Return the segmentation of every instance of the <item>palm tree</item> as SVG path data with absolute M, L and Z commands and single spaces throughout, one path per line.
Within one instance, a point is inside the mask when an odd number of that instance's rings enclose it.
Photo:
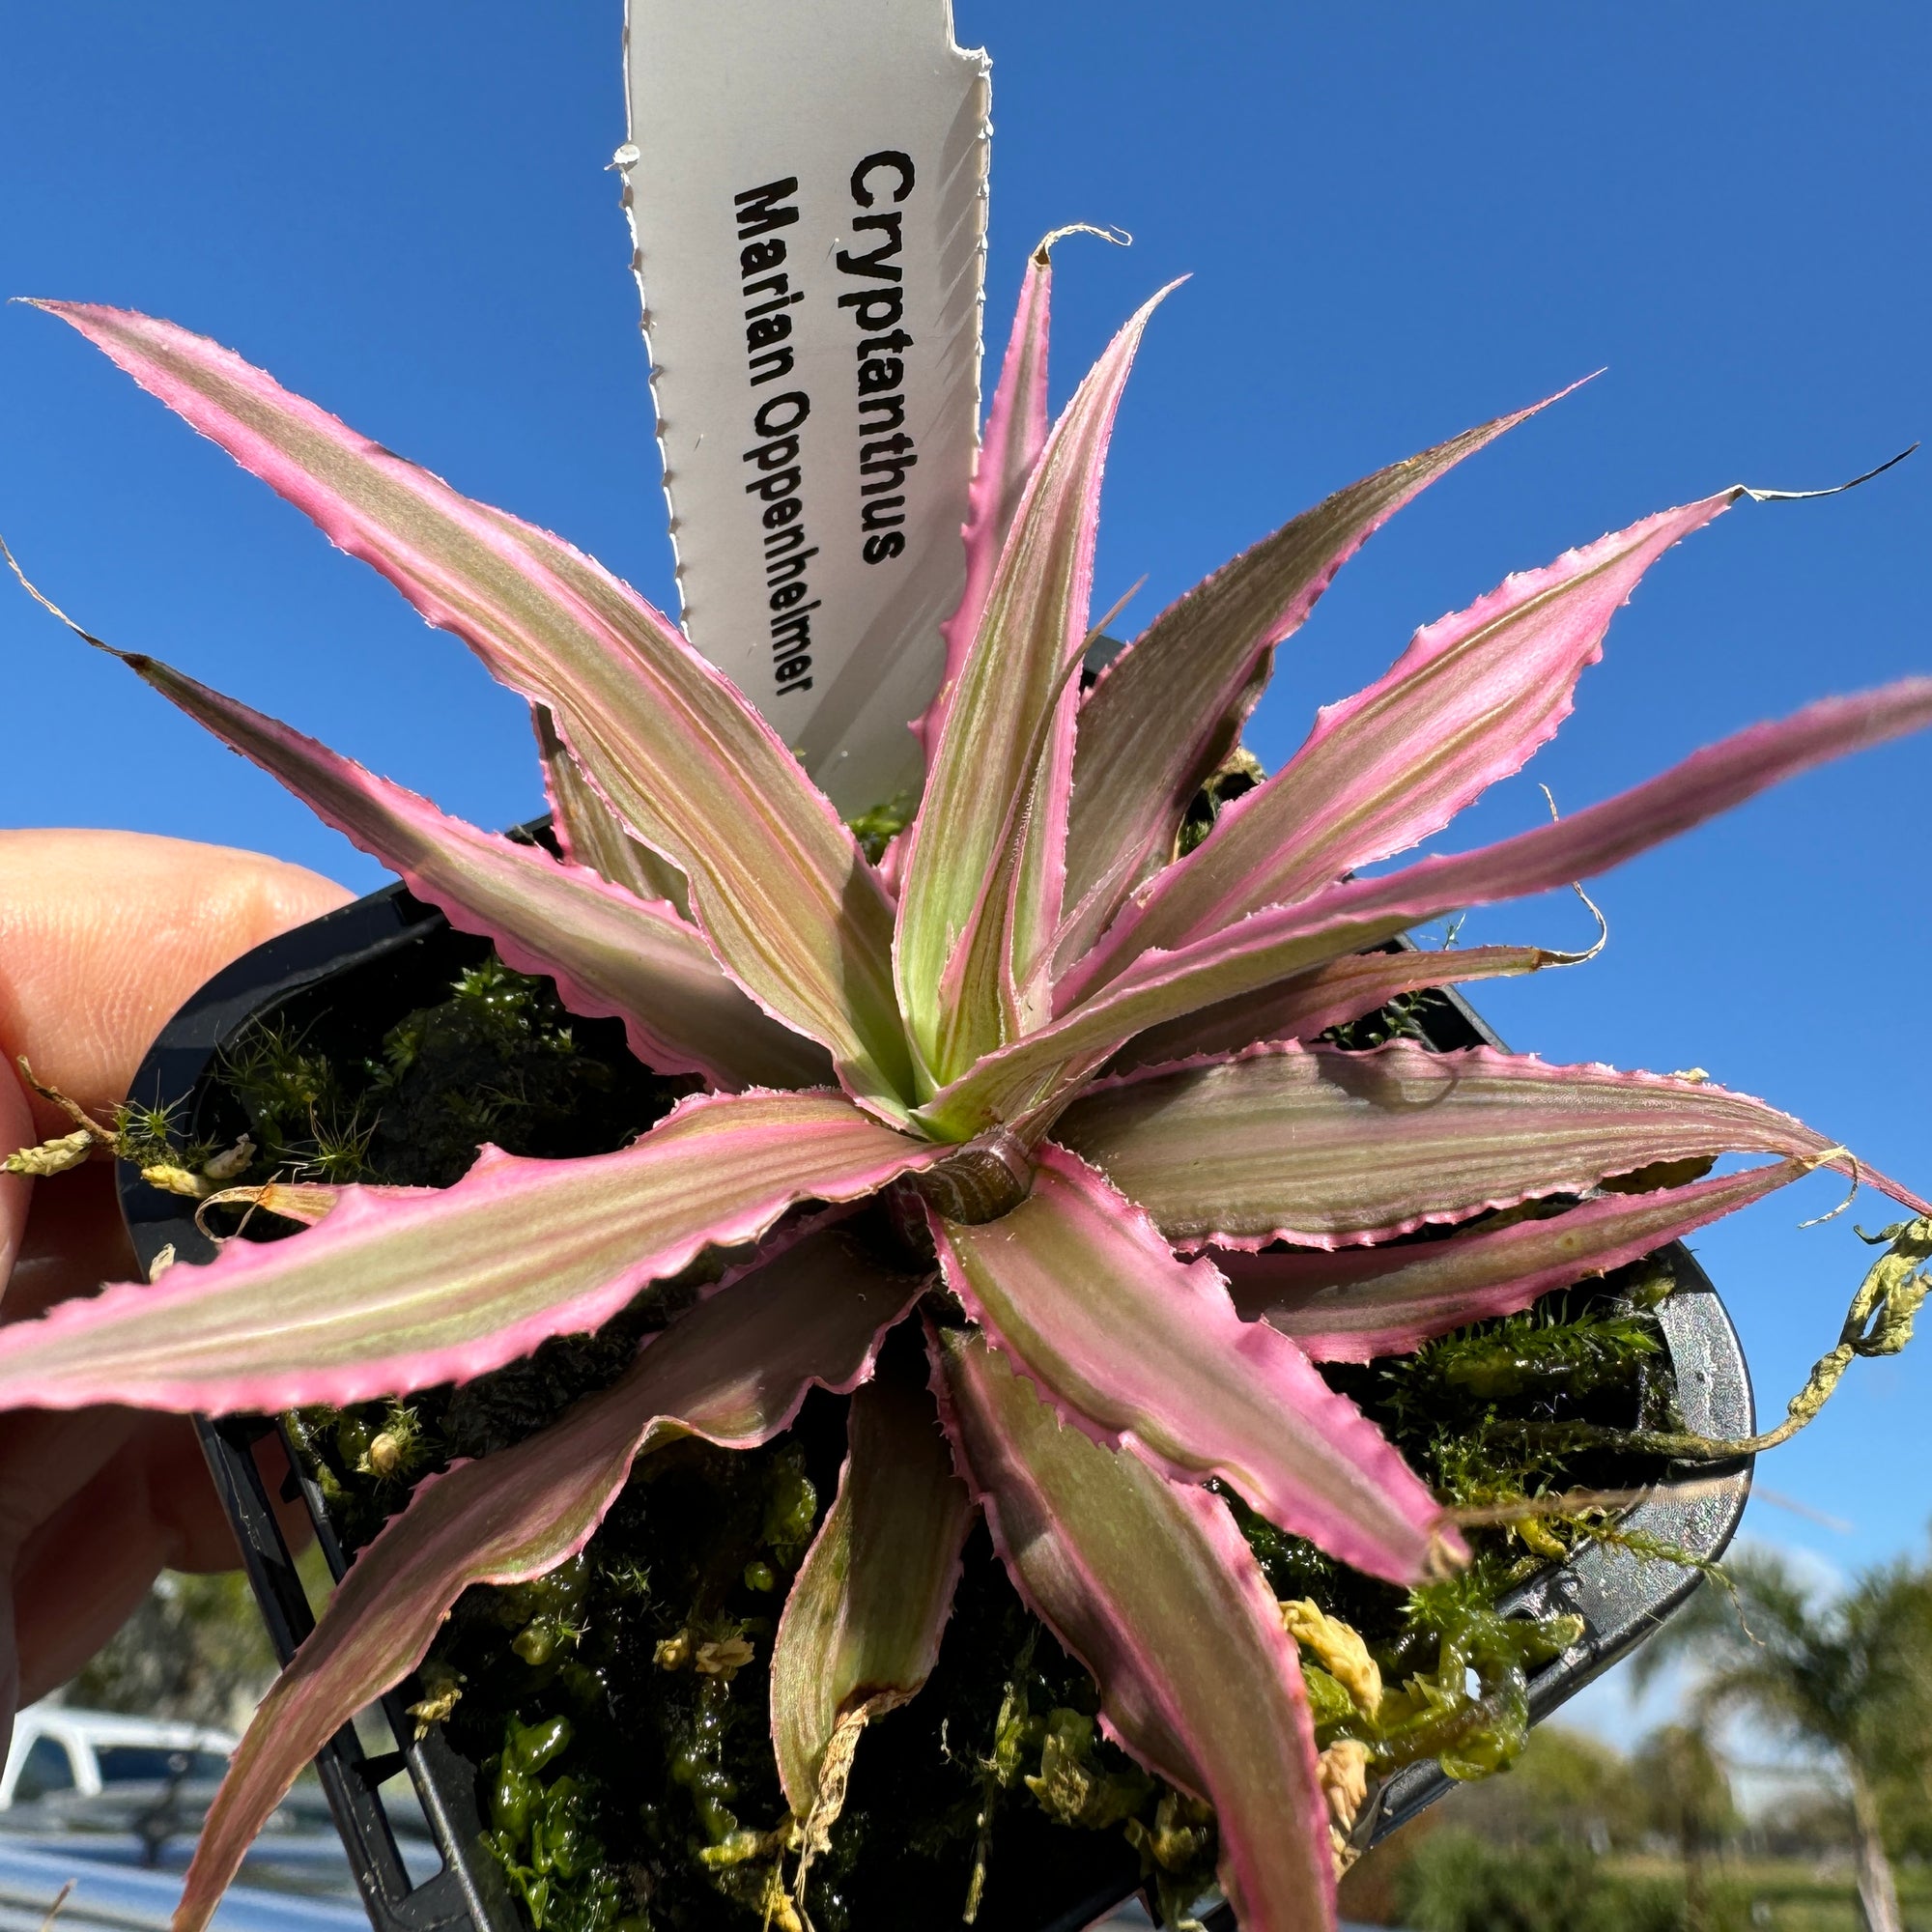
M 1649 1823 L 1677 1845 L 1684 1864 L 1687 1932 L 1709 1932 L 1710 1913 L 1706 1860 L 1735 1826 L 1737 1818 L 1728 1776 L 1702 1724 L 1664 1724 L 1647 1736 L 1637 1749 L 1630 1770 Z
M 1866 1572 L 1840 1597 L 1806 1588 L 1776 1554 L 1753 1550 L 1728 1566 L 1732 1592 L 1708 1581 L 1678 1618 L 1640 1655 L 1635 1674 L 1640 1687 L 1667 1658 L 1686 1657 L 1702 1668 L 1692 1695 L 1695 1713 L 1707 1721 L 1728 1714 L 1747 1714 L 1775 1730 L 1821 1748 L 1834 1761 L 1849 1790 L 1858 1836 L 1858 1893 L 1868 1932 L 1903 1932 L 1894 1881 L 1881 1829 L 1879 1789 L 1907 1764 L 1924 1769 L 1932 1744 L 1932 1673 L 1926 1654 L 1932 1635 L 1932 1577 L 1902 1562 Z

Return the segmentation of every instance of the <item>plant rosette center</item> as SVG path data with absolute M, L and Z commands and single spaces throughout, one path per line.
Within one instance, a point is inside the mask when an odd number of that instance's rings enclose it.
M 1001 1126 L 971 1141 L 929 1169 L 902 1183 L 944 1219 L 971 1227 L 996 1221 L 1019 1207 L 1032 1191 L 1037 1164 L 1026 1147 L 1012 1131 Z

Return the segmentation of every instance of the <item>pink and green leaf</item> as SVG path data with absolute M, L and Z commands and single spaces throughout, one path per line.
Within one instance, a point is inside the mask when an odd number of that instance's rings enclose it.
M 1341 569 L 1388 520 L 1466 457 L 1558 399 L 1560 395 L 1471 430 L 1344 488 L 1235 558 L 1169 607 L 1104 673 L 1080 709 L 1066 859 L 1068 914 L 1058 951 L 1069 962 L 1093 945 L 1133 890 L 1168 861 L 1181 817 L 1199 787 L 1234 748 L 1270 671 L 1272 650 L 1299 628 Z
M 546 707 L 534 704 L 532 716 L 547 796 L 552 808 L 552 830 L 566 860 L 594 870 L 607 881 L 646 901 L 667 901 L 688 922 L 690 918 L 688 884 L 676 867 L 632 835 L 586 778 L 563 743 Z
M 611 1388 L 578 1405 L 559 1422 L 507 1450 L 426 1480 L 350 1569 L 315 1629 L 257 1710 L 208 1817 L 190 1869 L 173 1932 L 201 1932 L 263 1823 L 328 1737 L 420 1664 L 452 1605 L 471 1585 L 513 1583 L 543 1575 L 583 1548 L 619 1493 L 636 1459 L 686 1435 L 736 1449 L 766 1442 L 792 1420 L 811 1385 L 846 1391 L 869 1375 L 880 1337 L 909 1307 L 922 1283 L 883 1272 L 835 1230 L 810 1235 L 699 1305 L 643 1350 L 635 1365 Z
M 1521 1311 L 1548 1292 L 1619 1267 L 1764 1197 L 1812 1170 L 1810 1161 L 1786 1160 L 1717 1179 L 1638 1195 L 1607 1194 L 1553 1216 L 1462 1232 L 1443 1239 L 1390 1247 L 1212 1253 L 1244 1320 L 1263 1321 L 1289 1336 L 1315 1360 L 1359 1362 L 1406 1352 L 1469 1322 Z
M 1433 1496 L 1376 1428 L 1348 1399 L 1330 1390 L 1301 1351 L 1272 1328 L 1242 1321 L 1211 1264 L 1178 1262 L 1146 1214 L 1080 1158 L 1048 1144 L 1030 1198 L 998 1221 L 969 1226 L 932 1218 L 946 1282 L 999 1348 L 1064 1419 L 1109 1448 L 1125 1446 L 1177 1483 L 1221 1478 L 1269 1520 L 1357 1568 L 1397 1582 L 1415 1583 L 1435 1568 L 1440 1548 L 1459 1548 Z
M 947 647 L 942 682 L 927 711 L 913 727 L 929 764 L 936 751 L 944 719 L 978 632 L 998 563 L 1024 494 L 1049 435 L 1048 374 L 1053 237 L 1046 238 L 1030 256 L 969 492 L 967 521 L 963 529 L 966 557 L 965 585 L 958 608 L 942 628 Z
M 807 1818 L 819 1795 L 820 1767 L 841 1720 L 879 1716 L 907 1701 L 922 1688 L 935 1663 L 960 1572 L 961 1549 L 972 1520 L 972 1501 L 956 1475 L 929 1393 L 919 1383 L 886 1373 L 856 1393 L 848 1418 L 848 1452 L 838 1492 L 791 1585 L 775 1639 L 771 1668 L 771 1729 L 781 1784 L 795 1816 Z
M 1777 723 L 1754 726 L 1699 752 L 1662 775 L 1597 806 L 1468 854 L 1425 860 L 1386 875 L 1334 886 L 1293 906 L 1268 909 L 1172 952 L 1143 954 L 1110 986 L 1039 1032 L 989 1055 L 918 1111 L 928 1132 L 961 1142 L 1001 1122 L 1038 1132 L 1093 1070 L 1137 1034 L 1222 1001 L 1239 998 L 1462 908 L 1546 891 L 1602 872 L 1812 766 L 1932 724 L 1932 678 L 1913 678 L 1853 696 L 1819 701 Z
M 124 654 L 124 662 L 184 711 L 287 786 L 326 822 L 401 876 L 418 897 L 438 906 L 459 929 L 490 937 L 512 968 L 554 978 L 565 1005 L 585 1017 L 618 1017 L 639 1059 L 664 1072 L 695 1072 L 720 1087 L 827 1085 L 833 1068 L 822 1048 L 769 1017 L 724 973 L 699 933 L 665 902 L 646 903 L 581 866 L 559 865 L 539 848 L 477 830 L 286 726 L 149 657 Z
M 966 1478 L 982 1504 L 995 1545 L 1023 1598 L 1097 1682 L 1104 1728 L 1144 1766 L 1214 1806 L 1219 1833 L 1219 1877 L 1245 1932 L 1321 1932 L 1334 1925 L 1334 1883 L 1312 1728 L 1296 1650 L 1261 1571 L 1221 1498 L 1194 1486 L 1171 1484 L 1136 1456 L 1110 1452 L 1070 1428 L 980 1338 L 954 1330 L 933 1337 L 935 1387 Z
M 1262 1040 L 1305 1039 L 1376 1011 L 1397 997 L 1437 987 L 1524 974 L 1575 961 L 1577 956 L 1533 947 L 1494 946 L 1466 949 L 1425 950 L 1412 948 L 1350 955 L 1259 992 L 1211 1006 L 1151 1030 L 1128 1041 L 1113 1064 L 1117 1070 L 1234 1052 Z
M 1141 1071 L 1096 1084 L 1062 1115 L 1054 1132 L 1146 1209 L 1165 1236 L 1178 1244 L 1256 1247 L 1280 1239 L 1322 1247 L 1381 1241 L 1431 1223 L 1452 1222 L 1548 1195 L 1584 1192 L 1606 1178 L 1656 1164 L 1730 1153 L 1768 1153 L 1856 1171 L 1847 1151 L 1766 1103 L 1712 1084 L 1592 1065 L 1557 1065 L 1483 1047 L 1442 1054 L 1400 1038 L 1368 1052 L 1273 1042 L 1222 1061 Z
M 625 826 L 687 875 L 695 916 L 726 967 L 775 1017 L 826 1045 L 854 1094 L 894 1118 L 912 1090 L 911 1065 L 892 992 L 892 907 L 849 833 L 771 727 L 665 617 L 620 581 L 554 536 L 469 499 L 286 390 L 227 350 L 163 322 L 96 304 L 42 303 L 93 341 L 133 378 L 314 520 L 333 542 L 384 574 L 430 622 L 459 635 L 501 682 L 551 710 L 558 735 Z
M 1343 703 L 1324 709 L 1296 756 L 1271 779 L 1224 809 L 1204 844 L 1157 876 L 1060 991 L 1061 1011 L 1151 948 L 1174 949 L 1266 906 L 1295 903 L 1362 866 L 1412 845 L 1442 827 L 1493 781 L 1517 772 L 1570 714 L 1581 670 L 1601 657 L 1605 629 L 1650 565 L 1669 548 L 1726 510 L 1744 492 L 1731 490 L 1651 518 L 1505 582 L 1468 609 L 1422 629 L 1384 677 Z
M 1101 471 L 1119 396 L 1156 297 L 1130 319 L 1068 404 L 1033 473 L 994 574 L 977 636 L 948 704 L 902 875 L 895 959 L 899 997 L 926 1092 L 953 1077 L 1011 1032 L 1013 1017 L 994 991 L 1058 923 L 1073 698 L 1071 676 L 1086 637 Z M 949 979 L 959 998 L 943 996 Z
M 822 1093 L 694 1096 L 623 1151 L 556 1162 L 523 1158 L 487 1147 L 465 1178 L 448 1189 L 402 1193 L 349 1186 L 320 1225 L 272 1244 L 234 1240 L 208 1265 L 176 1264 L 154 1284 L 122 1284 L 0 1330 L 0 1406 L 65 1408 L 107 1402 L 176 1410 L 268 1411 L 318 1402 L 344 1403 L 476 1376 L 526 1353 L 548 1336 L 595 1328 L 647 1285 L 680 1270 L 708 1246 L 726 1248 L 758 1238 L 795 1203 L 860 1199 L 944 1153 L 881 1126 L 841 1096 Z

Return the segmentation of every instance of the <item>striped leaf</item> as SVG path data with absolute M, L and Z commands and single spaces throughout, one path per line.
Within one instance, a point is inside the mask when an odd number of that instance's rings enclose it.
M 621 1018 L 633 1053 L 659 1071 L 698 1073 L 714 1086 L 734 1090 L 756 1084 L 794 1087 L 828 1084 L 834 1070 L 823 1049 L 764 1014 L 724 972 L 698 933 L 667 903 L 642 901 L 580 866 L 558 865 L 539 848 L 480 831 L 293 730 L 149 657 L 123 656 L 143 679 L 237 751 L 261 766 L 361 849 L 400 874 L 415 895 L 440 908 L 457 928 L 489 937 L 512 968 L 554 978 L 565 1005 L 582 1016 Z
M 579 1404 L 558 1422 L 509 1449 L 418 1484 L 407 1507 L 355 1560 L 311 1634 L 250 1720 L 197 1843 L 173 1932 L 201 1932 L 263 1824 L 328 1737 L 419 1665 L 457 1597 L 472 1585 L 515 1583 L 545 1574 L 582 1548 L 617 1497 L 637 1458 L 684 1435 L 742 1449 L 766 1441 L 790 1422 L 811 1385 L 846 1390 L 868 1375 L 881 1333 L 907 1310 L 921 1283 L 882 1273 L 836 1230 L 810 1235 L 695 1309 L 645 1348 L 634 1367 L 610 1389 Z
M 1265 907 L 1299 901 L 1355 868 L 1412 845 L 1439 829 L 1493 781 L 1517 772 L 1570 714 L 1581 670 L 1599 659 L 1608 623 L 1652 562 L 1726 509 L 1744 493 L 1732 490 L 1654 517 L 1561 557 L 1544 569 L 1514 576 L 1472 607 L 1422 629 L 1385 676 L 1343 703 L 1322 710 L 1307 742 L 1283 770 L 1223 810 L 1203 845 L 1156 877 L 1061 992 L 1061 1011 L 1151 948 L 1174 949 Z
M 994 574 L 978 633 L 946 710 L 902 880 L 895 959 L 899 996 L 926 1092 L 950 1079 L 1016 1029 L 1011 1004 L 1014 961 L 1058 923 L 1073 691 L 1070 680 L 1086 637 L 1101 471 L 1119 396 L 1156 297 L 1130 319 L 1068 404 L 1033 473 Z
M 933 1220 L 945 1278 L 968 1311 L 1062 1417 L 1108 1447 L 1124 1446 L 1177 1482 L 1224 1479 L 1271 1520 L 1357 1568 L 1398 1582 L 1416 1583 L 1435 1566 L 1439 1549 L 1461 1548 L 1431 1494 L 1369 1420 L 1324 1383 L 1300 1350 L 1270 1327 L 1241 1321 L 1211 1264 L 1178 1262 L 1146 1214 L 1084 1161 L 1049 1144 L 1030 1197 L 1008 1216 L 977 1227 Z
M 952 1600 L 973 1505 L 954 1468 L 927 1390 L 888 1371 L 855 1394 L 848 1418 L 848 1450 L 838 1492 L 791 1585 L 775 1639 L 771 1670 L 772 1735 L 782 1787 L 795 1816 L 808 1820 L 842 1783 L 859 1726 L 909 1700 L 923 1687 L 936 1661 Z
M 1296 1652 L 1264 1578 L 1222 1500 L 1198 1487 L 1169 1483 L 1138 1457 L 1106 1451 L 1081 1432 L 1061 1427 L 1054 1410 L 980 1338 L 952 1330 L 934 1338 L 935 1385 L 967 1479 L 981 1503 L 997 1548 L 1027 1604 L 1097 1681 L 1104 1728 L 1146 1767 L 1214 1806 L 1219 1833 L 1219 1876 L 1244 1932 L 1333 1932 L 1334 1886 L 1311 1722 Z
M 1281 1238 L 1322 1248 L 1386 1240 L 1430 1223 L 1452 1222 L 1546 1195 L 1585 1192 L 1606 1177 L 1667 1162 L 1736 1152 L 1767 1153 L 1865 1173 L 1844 1149 L 1763 1102 L 1711 1084 L 1595 1065 L 1556 1065 L 1482 1047 L 1441 1054 L 1406 1039 L 1366 1052 L 1281 1043 L 1198 1065 L 1152 1069 L 1097 1084 L 1063 1114 L 1055 1133 L 1143 1207 L 1172 1242 L 1253 1248 Z
M 559 1162 L 521 1158 L 490 1147 L 454 1187 L 407 1193 L 347 1186 L 320 1225 L 272 1244 L 235 1240 L 209 1265 L 176 1264 L 156 1283 L 110 1286 L 95 1298 L 61 1303 L 43 1318 L 0 1328 L 0 1406 L 64 1408 L 107 1402 L 176 1410 L 268 1411 L 318 1402 L 345 1403 L 478 1375 L 526 1353 L 548 1336 L 597 1327 L 646 1285 L 680 1270 L 707 1246 L 728 1247 L 759 1237 L 796 1202 L 859 1199 L 943 1153 L 885 1128 L 835 1094 L 695 1096 L 624 1151 Z
M 690 918 L 688 884 L 677 868 L 630 834 L 563 744 L 548 709 L 535 704 L 532 717 L 547 797 L 552 809 L 552 830 L 566 860 L 597 871 L 605 880 L 644 900 L 669 902 L 687 922 Z
M 1467 1323 L 1526 1309 L 1542 1294 L 1623 1265 L 1758 1200 L 1812 1170 L 1809 1161 L 1788 1160 L 1689 1185 L 1634 1195 L 1610 1193 L 1555 1215 L 1459 1233 L 1441 1240 L 1377 1248 L 1213 1253 L 1244 1319 L 1264 1321 L 1294 1340 L 1314 1360 L 1358 1362 L 1407 1351 Z
M 1088 1075 L 1136 1034 L 1217 1003 L 1244 996 L 1464 907 L 1549 890 L 1607 869 L 1811 766 L 1932 724 L 1932 678 L 1912 678 L 1858 695 L 1819 701 L 1777 723 L 1751 727 L 1694 754 L 1664 774 L 1603 804 L 1469 854 L 1426 860 L 1384 876 L 1335 886 L 1296 905 L 1255 913 L 1234 927 L 1167 953 L 1146 953 L 1108 987 L 1033 1036 L 991 1054 L 918 1111 L 923 1125 L 945 1138 L 963 1142 L 1002 1122 L 1029 1126 L 1050 1120 Z
M 1527 973 L 1575 961 L 1577 956 L 1532 947 L 1493 946 L 1468 949 L 1427 950 L 1412 948 L 1350 955 L 1253 994 L 1216 1004 L 1141 1034 L 1126 1043 L 1114 1063 L 1117 1070 L 1234 1052 L 1262 1040 L 1312 1039 L 1321 1032 L 1376 1012 L 1395 998 L 1433 988 Z
M 1340 490 L 1232 560 L 1172 604 L 1106 671 L 1080 709 L 1066 863 L 1067 922 L 1060 940 L 1060 956 L 1070 961 L 1092 946 L 1134 889 L 1168 862 L 1181 818 L 1198 788 L 1233 750 L 1270 672 L 1273 649 L 1299 629 L 1339 571 L 1381 526 L 1437 478 L 1559 396 L 1479 426 Z
M 970 487 L 965 528 L 966 575 L 960 605 L 942 628 L 946 643 L 945 668 L 932 703 L 914 728 L 929 763 L 939 742 L 941 725 L 975 640 L 1004 546 L 1049 433 L 1047 379 L 1052 270 L 1050 235 L 1030 256 Z
M 627 585 L 553 535 L 469 499 L 286 390 L 230 352 L 164 322 L 94 304 L 42 303 L 93 341 L 133 378 L 314 520 L 333 542 L 384 574 L 428 620 L 460 636 L 501 682 L 551 710 L 558 734 L 627 827 L 687 875 L 695 916 L 723 962 L 770 1012 L 829 1048 L 853 1094 L 894 1118 L 911 1092 L 911 1065 L 892 995 L 892 907 L 851 836 L 773 730 L 666 618 Z

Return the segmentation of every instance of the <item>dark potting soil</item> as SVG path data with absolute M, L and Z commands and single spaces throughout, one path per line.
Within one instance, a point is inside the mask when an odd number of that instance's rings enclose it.
M 409 1696 L 479 1770 L 479 1798 L 493 1846 L 537 1932 L 696 1932 L 785 1923 L 782 1802 L 769 1742 L 767 1668 L 783 1593 L 836 1486 L 844 1449 L 844 1400 L 814 1392 L 791 1431 L 760 1450 L 734 1454 L 687 1440 L 646 1457 L 583 1553 L 534 1583 L 465 1594 Z M 1040 1873 L 1077 1898 L 1118 1873 L 1146 1875 L 1172 1915 L 1212 1882 L 1212 1816 L 1146 1774 L 1097 1733 L 1094 1686 L 1024 1608 L 978 1530 L 934 1677 L 915 1700 L 867 1730 L 830 1853 L 813 1864 L 807 1907 L 820 1932 L 921 1932 L 977 1908 L 982 1926 L 1021 1924 Z M 481 1141 L 552 1159 L 622 1148 L 692 1089 L 632 1061 L 618 1025 L 568 1016 L 547 983 L 506 970 L 482 942 L 451 941 L 471 962 L 404 1015 L 316 999 L 247 1035 L 226 1057 L 205 1127 L 256 1142 L 249 1181 L 289 1175 L 444 1186 L 461 1177 Z M 1652 1312 L 1673 1284 L 1655 1260 L 1387 1362 L 1326 1369 L 1447 1501 L 1490 1505 L 1571 1488 L 1622 1489 L 1657 1480 L 1660 1464 L 1583 1446 L 1551 1447 L 1551 1425 L 1674 1426 L 1667 1360 Z M 1624 1536 L 1610 1521 L 1559 1517 L 1472 1532 L 1476 1561 L 1459 1577 L 1407 1593 L 1355 1575 L 1228 1499 L 1279 1598 L 1308 1599 L 1364 1637 L 1388 1688 L 1373 1718 L 1305 1653 L 1320 1744 L 1360 1738 L 1380 1773 L 1428 1756 L 1462 1777 L 1507 1766 L 1526 1736 L 1526 1676 L 1573 1639 L 1570 1620 L 1504 1618 L 1501 1596 L 1582 1539 Z M 597 1335 L 556 1338 L 524 1360 L 468 1384 L 287 1419 L 348 1548 L 365 1546 L 426 1474 L 519 1441 L 618 1376 L 643 1335 L 672 1319 L 729 1258 L 712 1253 L 680 1279 L 656 1285 Z M 1351 1048 L 1422 1028 L 1435 996 L 1421 994 L 1338 1035 Z M 887 1248 L 898 1239 L 883 1213 L 853 1224 Z M 251 1237 L 289 1231 L 257 1214 Z

